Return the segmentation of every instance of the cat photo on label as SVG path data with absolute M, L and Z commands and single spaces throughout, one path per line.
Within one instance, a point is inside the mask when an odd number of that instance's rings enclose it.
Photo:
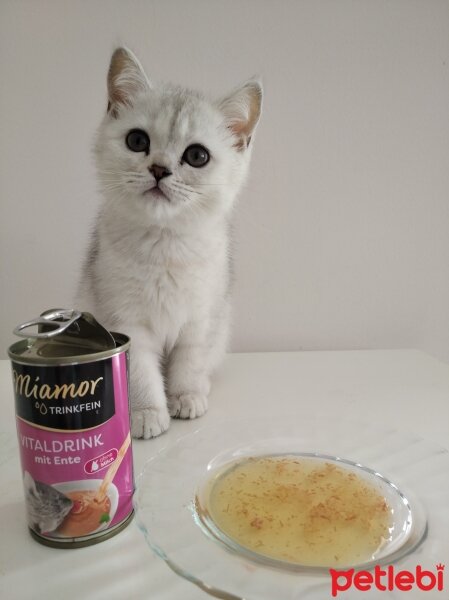
M 112 56 L 108 74 L 108 107 L 96 137 L 95 154 L 102 199 L 82 274 L 76 304 L 80 310 L 91 312 L 109 330 L 122 332 L 131 337 L 130 378 L 132 435 L 146 439 L 159 435 L 169 427 L 170 417 L 191 419 L 202 416 L 207 409 L 212 374 L 224 357 L 229 339 L 231 266 L 230 227 L 233 207 L 247 175 L 255 131 L 261 114 L 262 90 L 260 82 L 251 80 L 223 98 L 212 102 L 200 93 L 179 86 L 153 83 L 146 75 L 137 58 L 127 48 L 118 48 Z
M 73 501 L 61 492 L 52 486 L 33 479 L 29 473 L 25 470 L 23 480 L 29 525 L 31 528 L 39 533 L 47 533 L 55 531 L 61 524 L 73 507 Z

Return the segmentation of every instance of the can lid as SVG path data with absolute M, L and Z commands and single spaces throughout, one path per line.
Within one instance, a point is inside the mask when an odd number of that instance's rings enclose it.
M 17 355 L 31 359 L 36 358 L 77 357 L 105 351 L 116 348 L 116 343 L 111 333 L 98 323 L 90 313 L 77 311 L 72 309 L 51 309 L 44 312 L 38 317 L 18 325 L 13 331 L 17 335 L 28 339 L 26 344 L 15 345 L 10 349 Z

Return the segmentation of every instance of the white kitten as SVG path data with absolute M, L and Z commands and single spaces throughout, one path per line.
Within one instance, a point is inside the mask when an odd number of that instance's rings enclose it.
M 151 85 L 138 61 L 128 49 L 120 48 L 113 53 L 108 76 L 109 106 L 98 132 L 96 157 L 103 198 L 79 290 L 77 307 L 92 312 L 107 328 L 125 333 L 131 337 L 131 396 L 133 436 L 147 438 L 159 435 L 168 428 L 170 417 L 193 418 L 201 416 L 207 409 L 211 373 L 224 357 L 228 337 L 230 313 L 229 295 L 230 279 L 229 225 L 231 208 L 246 176 L 252 146 L 250 142 L 260 115 L 262 91 L 259 82 L 251 81 L 220 102 L 210 102 L 199 94 L 179 87 Z

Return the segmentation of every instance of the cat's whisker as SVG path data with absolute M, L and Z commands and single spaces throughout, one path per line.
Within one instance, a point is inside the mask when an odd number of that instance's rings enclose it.
M 109 178 L 101 180 L 101 185 L 106 186 L 114 186 L 116 185 L 126 187 L 131 186 L 135 186 L 141 189 L 142 184 L 146 184 L 150 185 L 150 182 L 140 179 Z
M 193 198 L 189 203 L 189 208 L 196 214 L 201 214 L 201 213 L 204 208 L 205 204 L 202 199 L 203 198 Z
M 113 177 L 109 176 L 107 177 L 101 177 L 99 181 L 102 184 L 116 184 L 114 183 L 125 185 L 134 184 L 141 185 L 147 181 L 143 178 L 125 177 Z
M 187 191 L 191 191 L 192 188 L 189 186 L 178 181 L 174 181 L 172 182 L 171 182 L 170 186 L 174 188 Z
M 118 175 L 112 176 L 112 175 L 113 174 L 101 177 L 101 180 L 106 181 L 136 181 L 140 182 L 147 179 L 147 177 L 136 177 L 132 175 L 122 175 L 116 176 Z
M 117 190 L 122 190 L 122 186 L 116 184 L 111 185 L 113 184 L 104 185 L 106 184 L 101 184 L 99 187 L 100 191 L 104 193 L 107 192 Z
M 199 186 L 204 187 L 209 186 L 214 187 L 221 186 L 225 186 L 229 184 L 225 183 L 196 183 L 195 186 Z
M 124 170 L 113 168 L 115 169 L 109 169 L 99 168 L 97 172 L 99 173 L 103 173 L 108 174 L 106 173 L 118 174 L 133 175 L 142 176 L 146 176 L 145 172 L 134 171 L 130 170 Z
M 100 189 L 104 191 L 111 191 L 119 189 L 123 189 L 123 186 L 119 184 L 110 184 L 108 185 L 102 185 Z
M 183 202 L 189 200 L 189 196 L 181 191 L 180 190 L 174 191 L 176 190 L 171 190 L 175 198 L 177 197 L 181 198 Z
M 175 189 L 181 190 L 188 194 L 192 194 L 203 195 L 203 192 L 196 190 L 190 186 L 186 185 L 181 182 L 176 181 L 171 183 L 171 187 Z

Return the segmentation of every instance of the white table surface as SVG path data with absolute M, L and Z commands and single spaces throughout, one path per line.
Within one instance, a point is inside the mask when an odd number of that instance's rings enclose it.
M 167 434 L 153 440 L 133 442 L 135 473 L 139 473 L 146 460 L 179 437 L 201 426 L 207 427 L 229 417 L 239 418 L 254 415 L 267 416 L 273 414 L 323 415 L 373 422 L 384 425 L 386 420 L 402 430 L 415 433 L 447 448 L 449 444 L 449 366 L 416 350 L 268 353 L 230 354 L 215 380 L 208 413 L 197 421 L 173 421 Z M 15 427 L 13 394 L 9 361 L 3 360 L 0 364 L 0 395 L 1 411 L 0 434 L 1 451 L 0 458 L 0 598 L 6 600 L 148 600 L 206 600 L 209 596 L 172 572 L 148 547 L 135 522 L 118 535 L 97 545 L 81 549 L 67 550 L 47 548 L 34 541 L 27 531 Z

